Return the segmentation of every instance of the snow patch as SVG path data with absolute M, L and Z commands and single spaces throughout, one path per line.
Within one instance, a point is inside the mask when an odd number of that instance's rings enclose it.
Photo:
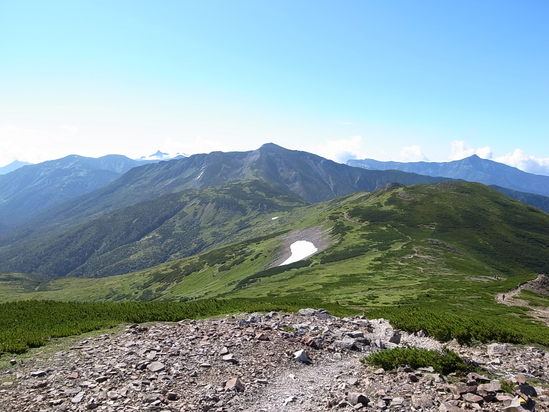
M 285 265 L 299 261 L 304 259 L 312 255 L 318 251 L 318 250 L 312 242 L 304 240 L 300 240 L 291 244 L 290 248 L 291 252 L 291 256 L 278 266 Z
M 279 216 L 275 216 L 270 219 L 272 220 L 276 220 L 280 217 Z

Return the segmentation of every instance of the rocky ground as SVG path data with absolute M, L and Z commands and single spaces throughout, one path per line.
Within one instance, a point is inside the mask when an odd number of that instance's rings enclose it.
M 464 377 L 440 375 L 429 369 L 415 370 L 405 367 L 391 372 L 361 364 L 358 360 L 373 351 L 398 346 L 416 346 L 431 349 L 443 349 L 443 344 L 422 335 L 412 335 L 394 330 L 386 320 L 369 320 L 362 317 L 336 318 L 322 311 L 306 309 L 297 314 L 262 314 L 242 315 L 196 321 L 182 321 L 177 324 L 131 325 L 124 331 L 86 339 L 57 353 L 49 359 L 13 360 L 11 368 L 0 372 L 0 411 L 257 411 L 324 411 L 328 410 L 403 411 L 460 411 L 465 410 L 500 411 L 549 410 L 549 355 L 540 349 L 499 344 L 463 347 L 454 342 L 446 345 L 463 357 L 479 364 L 482 372 Z

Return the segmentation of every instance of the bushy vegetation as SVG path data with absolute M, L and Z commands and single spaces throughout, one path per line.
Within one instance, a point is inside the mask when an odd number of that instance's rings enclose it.
M 396 307 L 375 308 L 368 311 L 370 317 L 382 317 L 391 321 L 394 327 L 411 332 L 417 332 L 422 330 L 439 340 L 444 341 L 455 339 L 464 344 L 469 344 L 475 341 L 482 342 L 536 343 L 549 346 L 549 329 L 541 324 L 530 321 L 512 312 L 513 309 L 505 307 L 497 308 L 478 307 L 476 311 L 469 308 L 463 308 L 459 310 L 444 305 L 440 303 L 437 308 L 424 304 L 419 304 Z M 498 309 L 498 313 L 494 313 L 494 309 Z
M 48 301 L 20 301 L 0 304 L 0 352 L 22 353 L 30 348 L 42 346 L 51 338 L 75 335 L 124 323 L 138 323 L 152 321 L 178 321 L 183 319 L 200 318 L 224 314 L 263 311 L 294 311 L 303 307 L 323 308 L 335 314 L 344 315 L 356 313 L 335 304 L 328 304 L 312 299 L 271 298 L 267 299 L 208 300 L 188 302 L 106 302 L 84 303 Z
M 395 349 L 384 350 L 370 355 L 362 359 L 361 362 L 381 367 L 386 370 L 392 370 L 402 366 L 408 366 L 415 369 L 422 367 L 431 367 L 437 372 L 445 375 L 456 372 L 461 373 L 467 372 L 474 369 L 472 365 L 465 362 L 454 352 L 450 351 L 441 353 L 437 351 L 417 348 L 393 348 Z

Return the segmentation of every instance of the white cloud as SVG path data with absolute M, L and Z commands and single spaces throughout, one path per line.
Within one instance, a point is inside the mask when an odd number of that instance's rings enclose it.
M 399 157 L 398 161 L 408 162 L 419 161 L 423 161 L 428 160 L 424 153 L 419 145 L 411 145 L 413 146 L 408 146 L 400 148 Z
M 350 159 L 361 158 L 367 157 L 362 148 L 363 144 L 363 140 L 362 136 L 352 136 L 352 137 L 340 139 L 330 140 L 315 146 L 311 151 L 323 157 L 339 162 L 343 163 Z
M 536 157 L 535 156 L 526 154 L 522 149 L 517 148 L 512 152 L 502 156 L 496 157 L 494 160 L 517 168 L 527 172 L 546 175 L 549 175 L 549 157 L 544 158 Z
M 450 156 L 451 160 L 459 160 L 476 154 L 478 156 L 482 158 L 488 159 L 492 159 L 492 151 L 490 147 L 472 148 L 463 141 L 456 141 L 451 141 L 451 154 Z

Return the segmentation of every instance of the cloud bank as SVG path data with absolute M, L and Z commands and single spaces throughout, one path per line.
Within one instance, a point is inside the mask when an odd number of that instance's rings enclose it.
M 517 148 L 510 153 L 499 156 L 494 156 L 491 148 L 487 146 L 486 147 L 474 148 L 469 146 L 463 141 L 453 141 L 451 144 L 450 156 L 451 160 L 458 160 L 475 154 L 481 158 L 493 160 L 500 163 L 503 163 L 527 172 L 536 174 L 549 175 L 549 157 L 539 157 L 525 153 L 523 149 Z

